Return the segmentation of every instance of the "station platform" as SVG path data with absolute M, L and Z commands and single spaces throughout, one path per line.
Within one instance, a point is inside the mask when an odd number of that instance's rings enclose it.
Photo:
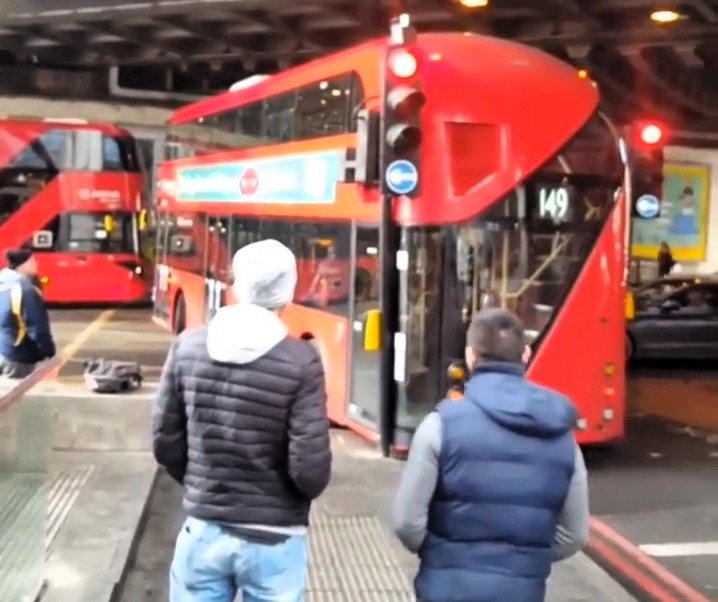
M 162 472 L 158 472 L 150 452 L 149 423 L 152 398 L 171 337 L 153 324 L 146 310 L 53 310 L 51 319 L 61 353 L 58 365 L 18 406 L 42 406 L 51 421 L 45 428 L 21 429 L 27 449 L 51 447 L 44 492 L 47 509 L 45 590 L 42 602 L 157 602 L 167 599 L 167 575 L 176 533 L 182 519 L 179 488 Z M 591 538 L 597 543 L 578 556 L 556 566 L 550 582 L 549 602 L 630 602 L 634 601 L 689 602 L 718 602 L 715 568 L 718 533 L 718 479 L 714 479 L 718 454 L 718 436 L 714 429 L 683 425 L 653 411 L 644 386 L 640 398 L 633 398 L 626 442 L 612 450 L 587 450 L 594 521 Z M 309 602 L 412 601 L 411 582 L 417 561 L 402 550 L 387 528 L 390 499 L 403 463 L 383 457 L 346 431 L 332 432 L 335 461 L 331 487 L 313 508 Z M 147 380 L 141 391 L 125 395 L 99 396 L 88 391 L 82 382 L 83 360 L 96 357 L 140 361 Z M 21 498 L 19 485 L 5 482 L 0 489 L 0 501 L 37 499 L 36 492 Z M 19 561 L 18 548 L 13 548 L 13 565 L 0 545 L 0 585 Z M 8 516 L 25 517 L 0 506 L 0 538 Z M 602 555 L 600 543 L 616 552 L 611 563 Z M 645 574 L 652 561 L 652 576 L 634 577 L 639 566 Z M 683 387 L 683 397 L 692 396 L 690 379 Z M 658 597 L 645 594 L 656 587 L 666 590 Z M 14 601 L 0 589 L 0 601 Z

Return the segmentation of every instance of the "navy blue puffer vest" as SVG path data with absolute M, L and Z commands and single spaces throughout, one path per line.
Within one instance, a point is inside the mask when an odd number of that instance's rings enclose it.
M 522 367 L 504 363 L 484 363 L 467 384 L 464 400 L 440 403 L 438 410 L 443 424 L 439 482 L 429 510 L 428 535 L 420 552 L 421 564 L 415 583 L 416 594 L 421 602 L 543 602 L 553 559 L 552 544 L 573 473 L 575 458 L 575 440 L 571 431 L 576 415 L 572 404 L 561 395 L 524 380 Z

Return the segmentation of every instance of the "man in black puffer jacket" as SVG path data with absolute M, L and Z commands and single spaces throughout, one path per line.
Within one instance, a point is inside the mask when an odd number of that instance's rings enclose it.
M 324 374 L 319 354 L 309 342 L 291 338 L 280 318 L 281 310 L 292 301 L 297 280 L 296 261 L 292 252 L 276 240 L 266 240 L 241 248 L 233 259 L 234 291 L 238 304 L 221 308 L 206 327 L 182 333 L 171 346 L 153 411 L 152 430 L 155 457 L 184 488 L 184 508 L 188 516 L 178 536 L 170 577 L 170 602 L 232 602 L 241 590 L 244 602 L 303 601 L 307 556 L 306 540 L 310 503 L 327 487 L 332 469 Z

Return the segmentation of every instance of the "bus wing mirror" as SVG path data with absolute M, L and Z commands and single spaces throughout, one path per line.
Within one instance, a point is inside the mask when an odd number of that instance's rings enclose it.
M 379 309 L 371 309 L 366 312 L 364 327 L 364 339 L 363 343 L 364 351 L 369 352 L 374 352 L 379 351 L 381 344 L 381 313 Z

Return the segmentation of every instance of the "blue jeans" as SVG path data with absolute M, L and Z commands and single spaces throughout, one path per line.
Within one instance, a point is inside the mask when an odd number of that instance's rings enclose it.
M 279 544 L 272 545 L 250 542 L 227 532 L 217 525 L 189 517 L 182 527 L 178 536 L 170 572 L 170 602 L 233 602 L 237 593 L 242 592 L 242 602 L 303 602 L 305 598 L 305 584 L 307 564 L 306 536 L 294 536 Z

